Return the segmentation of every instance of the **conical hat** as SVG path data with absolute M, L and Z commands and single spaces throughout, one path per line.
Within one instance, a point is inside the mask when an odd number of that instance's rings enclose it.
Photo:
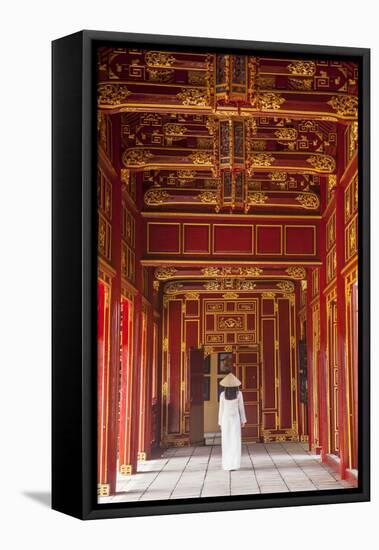
M 235 376 L 231 373 L 228 374 L 228 375 L 223 378 L 220 382 L 220 386 L 221 385 L 225 387 L 237 387 L 241 385 L 241 381 Z

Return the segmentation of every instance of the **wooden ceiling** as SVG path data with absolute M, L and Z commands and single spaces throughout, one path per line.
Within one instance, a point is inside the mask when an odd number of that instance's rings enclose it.
M 342 61 L 281 59 L 251 56 L 204 53 L 101 48 L 98 57 L 98 104 L 101 118 L 113 120 L 119 118 L 122 170 L 130 176 L 137 177 L 142 187 L 140 210 L 153 212 L 260 213 L 295 215 L 316 215 L 322 210 L 323 192 L 335 182 L 339 164 L 346 162 L 338 155 L 347 148 L 338 146 L 340 141 L 353 134 L 357 137 L 358 83 L 358 69 L 354 63 Z

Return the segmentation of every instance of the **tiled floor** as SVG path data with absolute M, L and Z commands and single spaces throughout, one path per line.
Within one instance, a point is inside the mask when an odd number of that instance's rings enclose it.
M 221 445 L 200 446 L 165 450 L 161 458 L 139 463 L 137 474 L 127 477 L 119 476 L 117 483 L 117 492 L 115 496 L 98 498 L 100 503 L 157 500 L 247 494 L 289 492 L 306 490 L 337 489 L 351 486 L 348 482 L 338 479 L 338 475 L 331 469 L 321 463 L 318 457 L 309 453 L 306 444 L 294 442 L 264 444 L 260 443 L 244 444 L 242 450 L 241 470 L 231 472 L 223 471 L 221 467 Z

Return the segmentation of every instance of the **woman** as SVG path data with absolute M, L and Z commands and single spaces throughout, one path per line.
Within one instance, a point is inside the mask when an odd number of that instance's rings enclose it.
M 219 414 L 219 418 L 218 422 L 221 429 L 222 455 L 222 468 L 225 470 L 235 470 L 240 468 L 241 456 L 241 428 L 246 424 L 246 418 L 242 393 L 238 389 L 241 383 L 231 372 L 226 377 L 221 380 L 219 384 L 226 388 L 220 395 Z

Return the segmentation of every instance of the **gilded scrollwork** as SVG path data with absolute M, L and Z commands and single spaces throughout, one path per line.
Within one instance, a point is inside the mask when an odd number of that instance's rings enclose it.
M 282 292 L 288 294 L 293 293 L 295 289 L 294 283 L 290 281 L 284 281 L 276 284 L 276 285 Z
M 226 299 L 231 299 L 233 300 L 238 298 L 239 296 L 239 294 L 232 292 L 227 292 L 223 294 L 223 298 Z
M 270 153 L 252 153 L 249 158 L 250 165 L 254 167 L 262 167 L 271 166 L 275 159 Z
M 168 283 L 164 288 L 164 293 L 170 295 L 174 295 L 178 293 L 182 290 L 184 285 L 180 283 Z
M 248 194 L 248 204 L 254 205 L 257 204 L 264 204 L 268 201 L 268 197 L 265 193 L 261 192 L 253 192 Z
M 198 300 L 200 295 L 198 292 L 190 291 L 188 292 L 186 292 L 185 295 L 184 294 L 186 300 Z
M 298 135 L 298 131 L 294 128 L 280 128 L 274 132 L 277 139 L 284 140 L 296 140 Z
M 97 99 L 99 107 L 112 106 L 118 106 L 124 103 L 131 93 L 128 89 L 126 85 L 121 84 L 117 83 L 103 83 L 98 85 L 98 97 Z
M 306 61 L 298 60 L 300 61 L 295 61 L 289 64 L 287 68 L 292 75 L 307 76 L 314 76 L 316 72 L 316 65 L 314 61 Z
M 176 95 L 182 101 L 183 105 L 194 106 L 204 106 L 208 105 L 208 98 L 206 89 L 194 88 L 183 88 L 181 92 Z
M 164 131 L 165 135 L 172 136 L 183 136 L 186 134 L 187 130 L 185 126 L 181 124 L 172 123 L 168 123 L 164 125 Z
M 171 67 L 175 61 L 175 59 L 169 52 L 153 51 L 148 51 L 145 55 L 145 59 L 147 66 L 152 67 Z
M 313 155 L 308 158 L 307 162 L 312 165 L 314 169 L 320 172 L 332 172 L 336 169 L 336 164 L 335 160 L 332 156 L 319 154 L 321 155 Z
M 217 192 L 211 191 L 203 191 L 197 195 L 197 197 L 202 203 L 215 204 L 217 203 L 218 197 Z
M 156 268 L 156 269 L 154 274 L 156 279 L 161 280 L 166 280 L 172 278 L 177 272 L 177 270 L 173 267 L 164 266 Z
M 337 115 L 344 117 L 352 117 L 356 118 L 358 113 L 358 99 L 356 96 L 348 95 L 340 95 L 338 96 L 333 96 L 328 102 L 332 109 L 336 111 Z
M 304 209 L 315 210 L 319 208 L 320 204 L 320 200 L 318 196 L 316 194 L 312 193 L 305 192 L 300 194 L 296 197 L 296 199 Z
M 305 279 L 306 277 L 306 272 L 305 268 L 298 266 L 294 266 L 286 269 L 286 273 L 291 277 L 295 279 Z
M 197 151 L 189 155 L 190 160 L 196 165 L 212 165 L 213 163 L 213 154 L 209 152 L 205 151 Z
M 262 92 L 257 94 L 257 106 L 259 110 L 272 110 L 276 111 L 281 109 L 281 105 L 286 101 L 279 93 L 271 92 Z
M 160 205 L 165 203 L 169 197 L 169 194 L 165 191 L 157 189 L 149 189 L 144 195 L 144 200 L 145 204 L 150 206 L 155 205 Z
M 152 153 L 148 150 L 140 148 L 142 149 L 127 149 L 123 154 L 122 159 L 124 166 L 129 167 L 137 167 L 145 165 L 149 159 L 153 157 Z

